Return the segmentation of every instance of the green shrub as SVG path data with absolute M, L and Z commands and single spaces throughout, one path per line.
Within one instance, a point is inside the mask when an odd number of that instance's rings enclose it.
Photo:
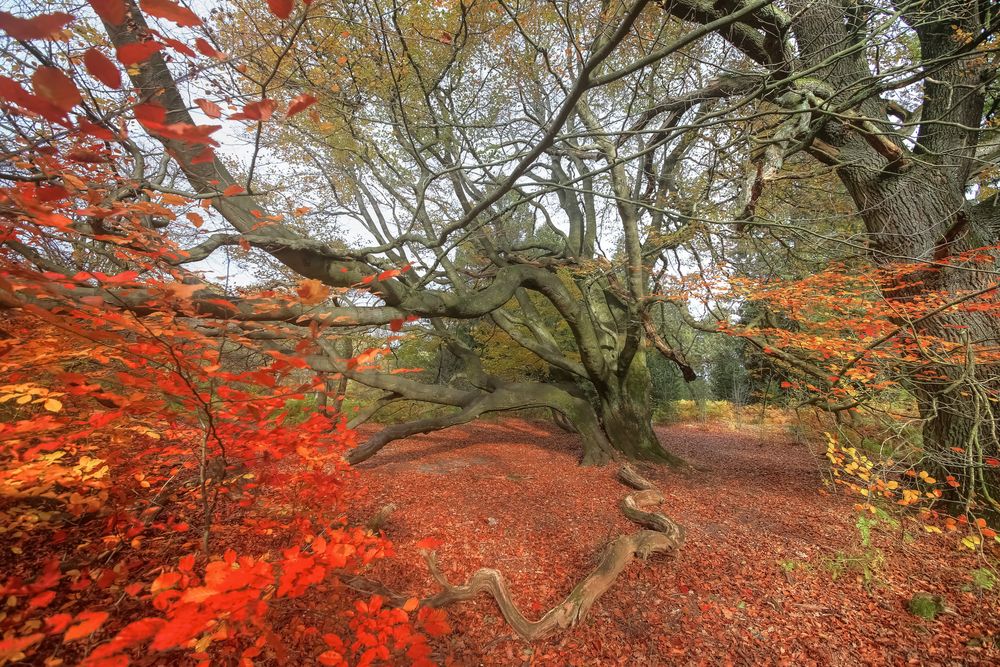
M 993 591 L 997 583 L 997 576 L 993 571 L 987 568 L 977 568 L 970 573 L 973 587 L 980 593 L 989 591 Z
M 908 604 L 908 608 L 911 614 L 920 618 L 927 620 L 934 620 L 936 616 L 944 610 L 943 599 L 939 596 L 921 592 L 914 595 L 910 600 Z

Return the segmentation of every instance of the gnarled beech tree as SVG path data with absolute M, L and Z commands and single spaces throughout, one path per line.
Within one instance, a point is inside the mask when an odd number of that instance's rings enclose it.
M 658 258 L 690 237 L 692 227 L 660 205 L 676 195 L 683 157 L 697 141 L 680 119 L 703 105 L 704 95 L 684 95 L 653 134 L 623 130 L 637 122 L 635 112 L 620 108 L 623 95 L 643 109 L 668 90 L 655 64 L 741 14 L 689 33 L 676 33 L 646 1 L 586 9 L 578 16 L 511 14 L 487 7 L 381 7 L 374 3 L 298 7 L 288 21 L 278 21 L 259 6 L 243 8 L 240 45 L 233 38 L 224 47 L 242 50 L 215 80 L 177 66 L 177 46 L 131 3 L 121 21 L 104 16 L 103 27 L 119 56 L 145 50 L 128 69 L 137 121 L 163 150 L 142 140 L 121 140 L 134 157 L 130 190 L 174 193 L 171 177 L 185 196 L 206 201 L 231 230 L 213 234 L 171 260 L 180 270 L 229 246 L 253 247 L 267 253 L 308 290 L 324 293 L 317 285 L 343 290 L 328 300 L 227 299 L 188 271 L 186 294 L 199 315 L 224 314 L 246 322 L 288 322 L 287 340 L 268 333 L 276 347 L 298 345 L 305 325 L 313 326 L 314 369 L 341 374 L 397 397 L 456 407 L 452 413 L 387 428 L 349 456 L 359 462 L 392 439 L 464 422 L 488 412 L 545 406 L 562 415 L 582 434 L 585 462 L 602 462 L 615 455 L 677 464 L 653 435 L 645 358 L 650 337 L 693 378 L 693 373 L 649 324 L 650 272 Z M 464 365 L 463 386 L 433 386 L 345 361 L 325 333 L 384 327 L 397 330 L 407 321 L 440 340 Z M 564 383 L 507 383 L 484 372 L 474 352 L 449 323 L 486 318 L 571 380 Z M 303 196 L 295 181 L 306 183 L 328 224 L 354 220 L 375 244 L 356 248 L 332 239 L 318 211 L 303 223 L 282 221 L 268 178 L 256 174 L 270 149 L 296 153 L 305 169 L 286 187 L 288 196 Z M 238 175 L 205 144 L 211 129 L 196 125 L 190 111 L 196 104 L 211 118 L 221 114 L 215 102 L 189 100 L 179 87 L 181 79 L 211 95 L 221 76 L 237 78 L 218 100 L 244 106 L 230 119 L 249 121 L 254 137 L 246 171 Z M 561 348 L 537 316 L 528 293 L 543 296 L 572 332 L 572 349 Z M 93 289 L 93 295 L 141 313 L 147 301 L 141 291 Z M 312 110 L 281 125 L 284 143 L 268 148 L 277 104 L 294 94 L 286 116 L 315 103 Z M 69 275 L 79 268 L 37 248 L 14 248 L 41 267 Z M 346 69 L 352 59 L 360 73 L 337 86 L 311 76 L 326 69 Z M 429 11 L 445 28 L 429 47 L 420 31 Z M 348 52 L 319 48 L 332 33 L 352 41 Z M 609 257 L 600 251 L 601 242 L 615 246 Z M 519 315 L 500 307 L 518 303 Z M 501 31 L 517 48 L 496 38 Z M 219 56 L 206 41 L 202 51 Z
M 178 194 L 210 203 L 214 232 L 203 236 L 151 215 L 150 224 L 191 243 L 171 260 L 188 284 L 186 294 L 199 314 L 235 313 L 249 333 L 261 321 L 287 323 L 285 339 L 269 331 L 274 347 L 311 346 L 313 366 L 384 391 L 378 405 L 402 398 L 452 407 L 446 414 L 387 428 L 350 455 L 359 462 L 392 439 L 461 423 L 488 412 L 542 406 L 561 414 L 581 433 L 587 463 L 614 456 L 678 463 L 652 433 L 646 354 L 662 352 L 695 376 L 653 310 L 664 302 L 683 303 L 706 254 L 731 230 L 769 225 L 759 208 L 768 180 L 797 176 L 782 171 L 788 157 L 803 151 L 836 172 L 863 222 L 868 249 L 875 262 L 911 262 L 928 269 L 926 278 L 884 293 L 893 300 L 918 300 L 924 291 L 983 292 L 996 273 L 955 259 L 997 242 L 993 118 L 996 11 L 990 4 L 940 0 L 850 4 L 804 1 L 715 2 L 634 0 L 567 4 L 487 2 L 335 2 L 282 6 L 280 20 L 259 3 L 237 1 L 217 10 L 213 27 L 199 26 L 201 57 L 169 36 L 177 29 L 165 21 L 151 27 L 132 3 L 124 17 L 102 17 L 110 44 L 126 62 L 135 96 L 88 100 L 95 124 L 127 107 L 152 141 L 117 139 L 133 165 L 118 196 Z M 433 384 L 371 364 L 347 363 L 330 336 L 405 328 L 415 335 L 435 336 L 464 367 L 459 382 Z M 969 416 L 955 382 L 964 371 L 944 362 L 936 379 L 909 377 L 925 421 L 925 444 L 934 450 L 966 442 L 979 458 L 998 449 L 993 419 Z M 224 298 L 185 267 L 237 247 L 275 260 L 277 284 L 298 284 L 301 297 Z M 551 383 L 511 383 L 486 373 L 461 324 L 489 322 L 551 367 Z M 910 328 L 933 339 L 996 344 L 998 320 L 989 312 L 944 310 Z M 249 136 L 243 155 L 218 156 L 206 145 L 213 130 L 195 124 L 195 117 L 219 118 L 227 105 L 229 126 L 245 121 Z M 964 497 L 987 497 L 996 482 L 973 460 L 959 476 Z M 21 246 L 25 258 L 50 271 L 73 274 L 74 255 Z M 141 312 L 142 293 L 94 288 L 92 294 Z M 571 341 L 559 340 L 538 314 L 538 298 L 562 320 Z M 980 387 L 995 398 L 995 368 L 980 368 Z M 102 225 L 94 224 L 94 244 L 107 243 Z M 770 351 L 794 366 L 790 353 Z

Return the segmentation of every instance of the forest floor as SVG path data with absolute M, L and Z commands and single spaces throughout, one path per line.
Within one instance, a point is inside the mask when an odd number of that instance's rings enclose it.
M 742 431 L 681 425 L 657 429 L 663 443 L 699 468 L 688 473 L 643 469 L 667 499 L 660 510 L 685 526 L 688 540 L 678 555 L 633 562 L 579 627 L 531 645 L 514 636 L 487 595 L 447 608 L 454 632 L 439 645 L 439 659 L 458 665 L 577 665 L 768 664 L 805 665 L 908 664 L 1000 664 L 1000 591 L 975 590 L 970 573 L 984 564 L 973 552 L 959 550 L 955 534 L 928 535 L 914 519 L 880 522 L 871 529 L 870 546 L 863 546 L 853 499 L 823 491 L 823 465 L 816 452 L 781 435 L 755 436 L 753 426 Z M 358 483 L 369 490 L 355 518 L 363 521 L 391 501 L 396 507 L 383 527 L 399 554 L 379 564 L 373 575 L 396 589 L 423 595 L 438 592 L 417 550 L 416 541 L 431 536 L 444 542 L 438 550 L 440 566 L 453 583 L 462 582 L 479 567 L 495 567 L 506 576 L 515 602 L 528 618 L 536 618 L 559 602 L 594 567 L 602 547 L 613 538 L 637 529 L 617 509 L 627 490 L 615 478 L 615 467 L 584 468 L 577 465 L 578 447 L 575 437 L 546 424 L 514 419 L 468 425 L 393 443 L 359 468 Z M 946 611 L 930 622 L 909 614 L 906 603 L 917 591 L 943 596 Z

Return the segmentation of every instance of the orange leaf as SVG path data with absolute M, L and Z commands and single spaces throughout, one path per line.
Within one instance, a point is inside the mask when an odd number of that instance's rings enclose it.
M 287 19 L 292 11 L 293 5 L 293 0 L 267 0 L 267 2 L 271 12 L 277 17 L 281 19 Z
M 68 642 L 88 636 L 101 627 L 109 615 L 107 612 L 101 612 L 85 611 L 76 616 L 76 624 L 69 627 L 64 636 L 64 641 Z
M 320 281 L 315 279 L 304 279 L 297 286 L 296 291 L 302 302 L 307 305 L 311 305 L 319 303 L 325 300 L 329 295 L 330 289 Z
M 419 606 L 419 602 L 418 598 L 414 597 L 407 600 L 402 607 L 403 610 L 407 612 L 411 612 L 415 610 Z
M 48 39 L 59 33 L 67 23 L 73 20 L 73 16 L 62 12 L 43 14 L 27 19 L 18 17 L 6 12 L 0 12 L 0 28 L 12 38 L 21 40 Z
M 194 100 L 194 101 L 207 116 L 214 119 L 220 118 L 222 111 L 218 105 L 210 101 L 203 98 L 199 98 Z
M 204 221 L 201 215 L 192 211 L 186 213 L 187 219 L 192 222 L 195 228 L 199 228 L 203 225 Z
M 143 12 L 152 16 L 169 20 L 183 27 L 192 27 L 200 25 L 203 22 L 189 9 L 179 5 L 169 0 L 140 0 L 140 6 Z
M 245 189 L 241 186 L 237 184 L 233 184 L 224 189 L 222 193 L 224 197 L 225 196 L 234 196 L 245 192 Z
M 285 117 L 290 117 L 304 110 L 316 102 L 318 100 L 309 94 L 303 93 L 294 98 L 290 104 Z
M 121 87 L 121 75 L 119 70 L 113 62 L 99 50 L 95 47 L 87 50 L 83 57 L 84 64 L 88 72 L 96 79 L 110 88 L 117 89 Z
M 53 67 L 42 66 L 37 69 L 32 76 L 32 83 L 35 93 L 63 111 L 68 111 L 82 101 L 82 97 L 75 83 L 62 71 Z

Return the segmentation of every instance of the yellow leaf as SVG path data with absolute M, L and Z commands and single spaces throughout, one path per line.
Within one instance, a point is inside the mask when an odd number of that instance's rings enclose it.
M 63 407 L 62 403 L 58 399 L 50 398 L 44 401 L 43 407 L 47 410 L 51 412 L 59 412 Z

